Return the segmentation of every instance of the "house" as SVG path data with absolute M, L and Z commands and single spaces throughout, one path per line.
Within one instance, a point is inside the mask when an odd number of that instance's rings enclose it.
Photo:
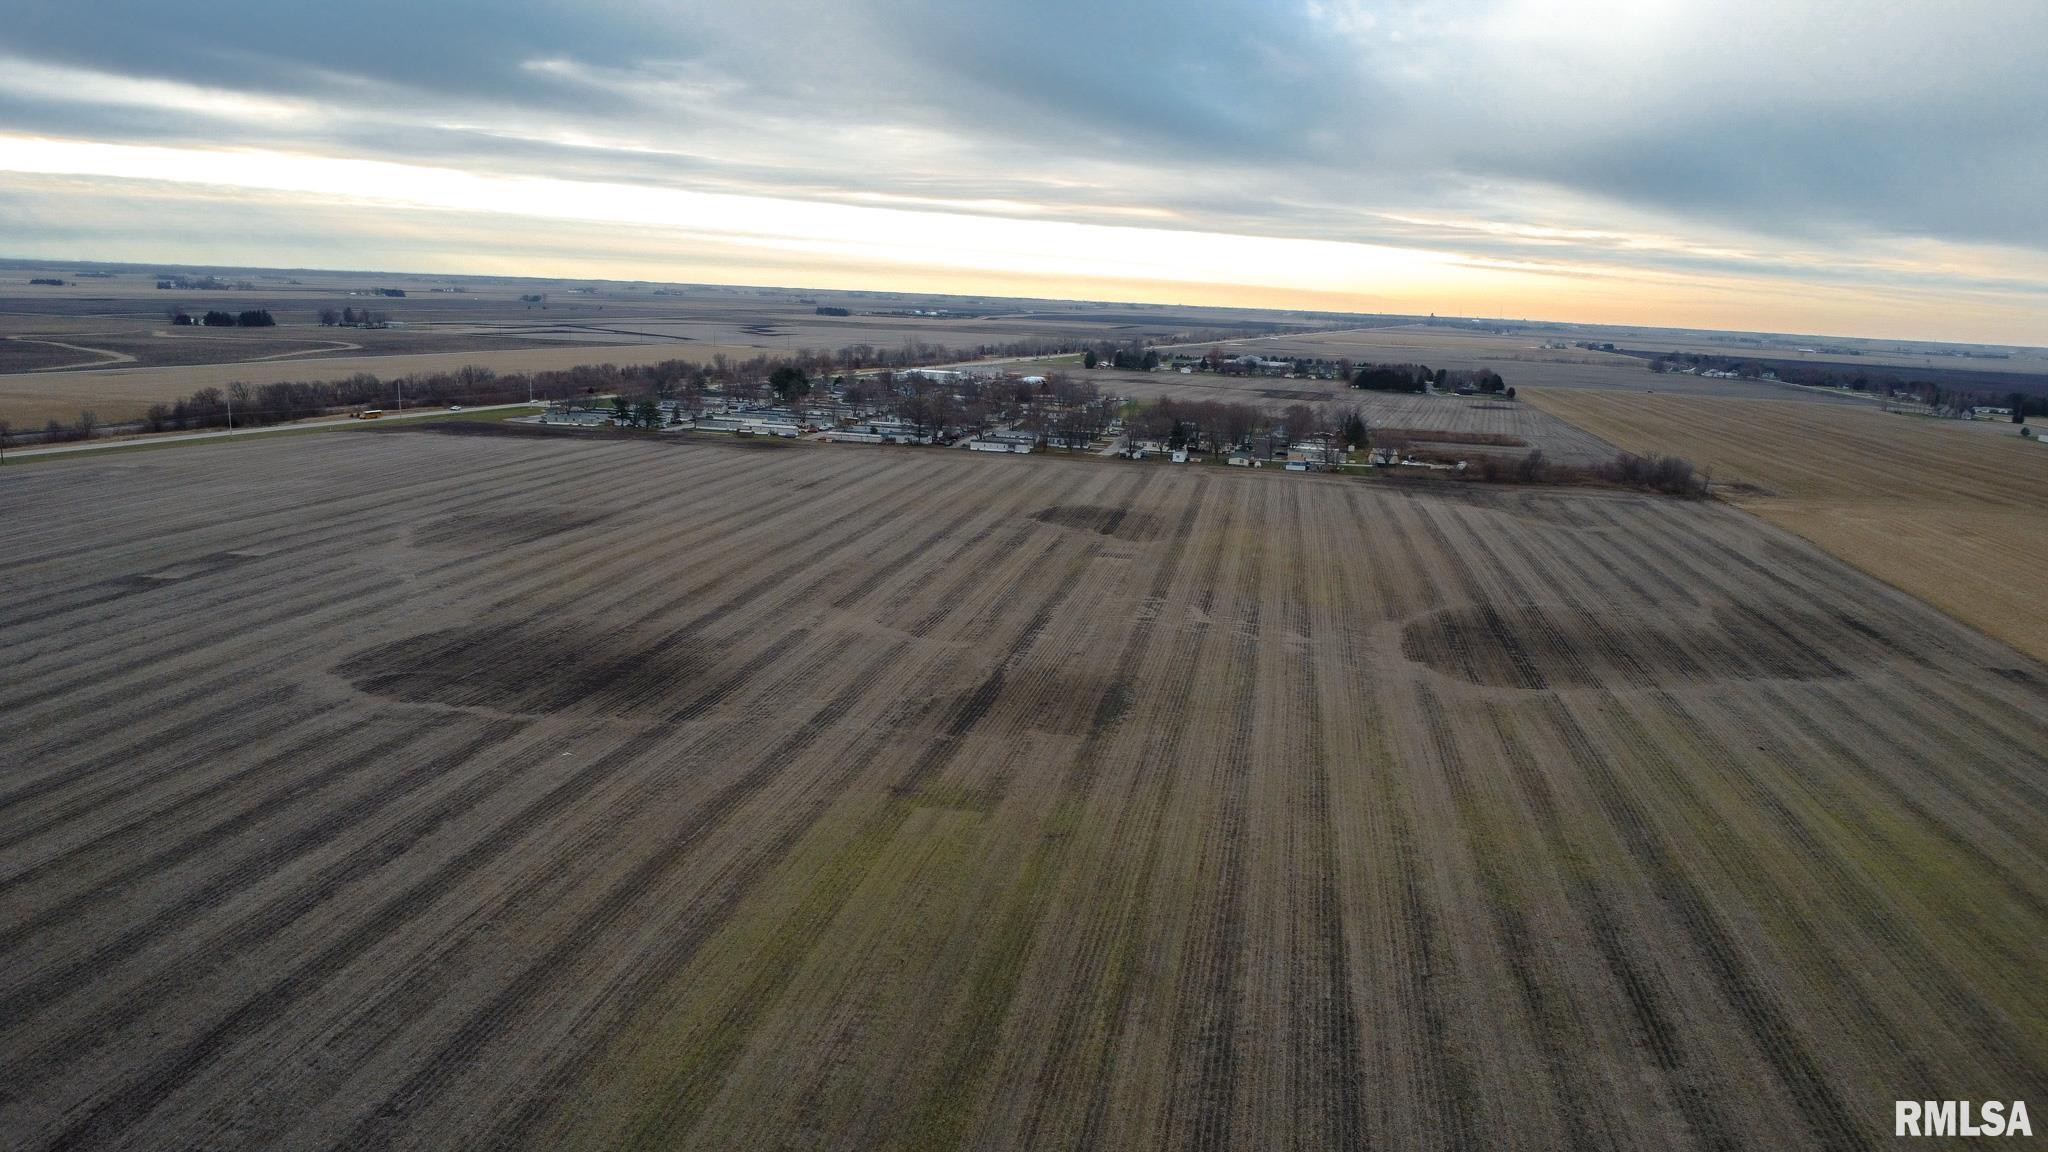
M 801 434 L 801 426 L 786 418 L 778 418 L 768 413 L 753 411 L 739 411 L 706 416 L 695 424 L 699 430 L 726 432 L 742 435 L 761 435 L 785 438 L 795 438 Z
M 856 442 L 923 445 L 932 443 L 932 437 L 919 431 L 915 425 L 891 418 L 881 418 L 876 420 L 860 422 L 846 428 L 833 431 L 829 435 L 830 439 Z
M 1029 454 L 1032 450 L 1033 444 L 1027 441 L 1012 441 L 978 438 L 967 441 L 967 447 L 971 451 Z
M 1979 405 L 1972 408 L 1970 414 L 1973 419 L 1986 420 L 2009 420 L 2013 413 L 2012 407 L 1986 406 Z

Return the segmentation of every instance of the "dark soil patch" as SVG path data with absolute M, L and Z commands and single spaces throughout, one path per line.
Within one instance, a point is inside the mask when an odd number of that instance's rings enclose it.
M 11 338 L 0 338 L 0 372 L 10 373 L 65 366 L 82 366 L 107 363 L 106 358 L 97 354 L 40 342 Z
M 362 692 L 403 702 L 486 708 L 508 713 L 625 716 L 660 708 L 663 702 L 675 699 L 701 678 L 703 663 L 694 650 L 678 645 L 636 645 L 630 638 L 600 637 L 578 626 L 551 629 L 470 625 L 416 636 L 375 648 L 342 662 L 335 670 Z
M 1044 704 L 1028 717 L 1028 723 L 1037 730 L 1063 735 L 1085 736 L 1099 723 L 1112 723 L 1129 704 L 1126 689 L 1119 689 L 1111 676 L 1063 670 L 1054 674 L 1052 687 L 1043 698 Z
M 1374 438 L 1388 442 L 1431 443 L 1454 445 L 1476 445 L 1502 447 L 1528 447 L 1528 440 L 1507 434 L 1473 431 L 1461 431 L 1392 427 L 1375 429 Z
M 1333 398 L 1331 393 L 1320 391 L 1290 389 L 1270 388 L 1259 390 L 1261 396 L 1267 399 L 1312 402 L 1329 400 Z
M 413 538 L 415 543 L 431 547 L 497 547 L 527 543 L 605 520 L 606 514 L 566 508 L 535 508 L 508 512 L 462 513 L 427 522 L 416 527 Z
M 1776 496 L 1776 492 L 1751 482 L 1738 480 L 1715 480 L 1712 486 L 1713 493 L 1724 495 L 1760 497 Z
M 116 577 L 106 582 L 107 586 L 119 590 L 135 591 L 161 587 L 191 579 L 213 575 L 270 553 L 262 551 L 243 550 L 222 552 L 192 560 L 160 567 L 149 571 Z
M 1092 531 L 1123 540 L 1142 541 L 1156 539 L 1160 531 L 1159 518 L 1149 513 L 1103 505 L 1057 505 L 1035 512 L 1031 518 L 1056 526 Z
M 535 424 L 520 424 L 498 421 L 448 420 L 423 420 L 382 427 L 375 430 L 383 434 L 423 432 L 454 436 L 528 438 L 561 438 L 567 436 L 580 436 L 586 438 L 613 438 L 612 434 L 622 430 L 603 427 L 546 426 Z
M 1770 679 L 1811 680 L 1843 678 L 1849 672 L 1821 654 L 1831 646 L 1823 642 L 1799 644 L 1790 637 L 1815 635 L 1804 627 L 1817 621 L 1782 622 L 1783 634 L 1775 635 L 1732 610 L 1718 610 L 1705 621 L 1600 615 L 1582 617 L 1563 610 L 1510 605 L 1447 608 L 1413 619 L 1403 630 L 1403 655 L 1445 674 L 1489 687 L 1525 689 L 1662 686 Z

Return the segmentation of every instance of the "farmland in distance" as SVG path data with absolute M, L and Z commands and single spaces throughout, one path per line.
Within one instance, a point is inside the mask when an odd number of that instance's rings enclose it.
M 2048 447 L 2023 438 L 2010 423 L 1942 420 L 1887 413 L 1865 406 L 1659 396 L 1626 396 L 1592 390 L 1544 389 L 1530 394 L 1531 403 L 1633 451 L 1680 454 L 1714 470 L 1722 496 L 2040 659 L 2048 659 L 2048 614 L 2041 611 L 2039 577 L 2048 570 Z
M 0 469 L 0 718 L 0 1142 L 9 1147 L 1392 1147 L 1872 1147 L 1887 1136 L 1895 1098 L 2043 1098 L 2048 1062 L 2048 668 L 1733 507 L 1602 492 L 1516 491 L 958 452 L 525 437 L 388 428 Z
M 910 342 L 947 350 L 1031 342 L 1149 341 L 1327 325 L 1331 318 L 1273 311 L 720 286 L 250 269 L 210 269 L 227 277 L 219 288 L 158 289 L 159 272 L 115 265 L 84 279 L 66 269 L 0 260 L 0 417 L 20 429 L 54 418 L 69 421 L 85 408 L 112 422 L 139 417 L 152 402 L 170 402 L 209 386 L 340 379 L 363 372 L 385 378 L 479 366 L 501 373 L 548 371 L 593 364 L 648 365 L 672 359 L 700 363 L 862 346 L 893 351 Z M 250 329 L 172 325 L 169 314 L 215 311 L 270 310 L 277 325 Z M 379 313 L 393 327 L 324 326 L 320 313 L 345 309 Z M 27 284 L 36 275 L 70 281 L 54 288 Z

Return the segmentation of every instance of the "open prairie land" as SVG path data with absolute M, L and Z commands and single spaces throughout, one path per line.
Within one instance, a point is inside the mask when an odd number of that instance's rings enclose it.
M 1732 507 L 1601 493 L 1391 487 L 1335 478 L 901 450 L 377 430 L 0 468 L 0 1143 L 10 1148 L 889 1147 L 1867 1148 L 1888 1139 L 1894 1098 L 2043 1099 L 2048 1076 L 2048 669 Z
M 2020 438 L 2011 424 L 1936 420 L 1844 406 L 1820 407 L 1780 402 L 1619 396 L 1591 391 L 1544 390 L 1530 395 L 1531 402 L 1632 451 L 1675 453 L 1712 468 L 1726 498 L 2040 659 L 2048 659 L 2048 612 L 2042 604 L 2041 575 L 2048 572 L 2048 447 Z

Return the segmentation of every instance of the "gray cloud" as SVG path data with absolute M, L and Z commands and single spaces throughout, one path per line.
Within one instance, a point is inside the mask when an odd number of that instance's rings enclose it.
M 2048 7 L 2026 0 L 1878 5 L 1681 1 L 1550 6 L 1522 0 L 1167 3 L 1163 0 L 967 4 L 898 0 L 835 4 L 551 3 L 540 0 L 371 0 L 335 5 L 18 1 L 3 52 L 42 65 L 301 102 L 318 115 L 241 118 L 0 82 L 0 116 L 15 130 L 90 139 L 290 147 L 500 170 L 830 199 L 888 195 L 961 202 L 972 212 L 1025 202 L 1062 218 L 1447 247 L 1479 257 L 1590 258 L 1626 266 L 1773 268 L 1771 252 L 1798 248 L 1792 271 L 1823 272 L 1832 252 L 1849 276 L 1902 240 L 2001 245 L 2041 255 L 2048 231 L 2036 201 L 2048 181 Z M 1664 245 L 1530 237 L 1529 226 L 1657 234 Z

